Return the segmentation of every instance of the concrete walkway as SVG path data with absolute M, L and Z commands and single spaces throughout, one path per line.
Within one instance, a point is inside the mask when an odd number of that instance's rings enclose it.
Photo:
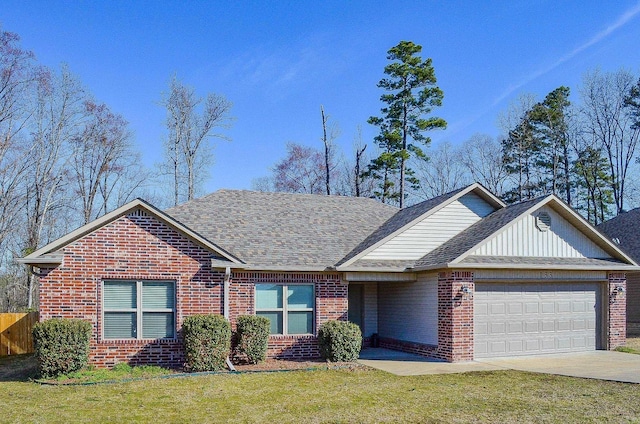
M 427 358 L 417 355 L 383 349 L 366 348 L 362 351 L 359 362 L 365 365 L 401 376 L 453 373 L 500 370 L 509 369 L 532 372 L 633 383 L 640 383 L 640 355 L 636 355 L 618 352 L 604 351 L 596 351 L 577 353 L 528 356 L 505 358 L 480 359 L 473 361 L 458 363 L 449 363 Z
M 367 348 L 362 351 L 358 362 L 364 365 L 394 374 L 402 376 L 456 373 L 460 373 L 474 371 L 487 371 L 504 369 L 499 366 L 495 366 L 474 361 L 458 363 L 451 363 L 425 357 L 418 355 L 380 348 Z

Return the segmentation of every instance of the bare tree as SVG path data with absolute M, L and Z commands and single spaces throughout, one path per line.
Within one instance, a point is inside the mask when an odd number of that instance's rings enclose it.
M 489 135 L 483 134 L 475 134 L 460 146 L 460 159 L 462 163 L 467 169 L 470 174 L 473 181 L 480 183 L 496 195 L 501 197 L 504 192 L 508 176 L 503 163 L 502 153 L 502 149 L 499 141 Z
M 71 139 L 72 156 L 71 167 L 73 175 L 71 177 L 75 191 L 82 204 L 82 218 L 85 225 L 102 212 L 106 212 L 110 193 L 111 176 L 122 172 L 125 161 L 130 155 L 130 148 L 129 143 L 130 133 L 127 127 L 128 123 L 120 116 L 112 113 L 105 104 L 97 104 L 92 100 L 85 100 L 84 105 L 85 121 L 82 129 L 76 136 Z M 101 193 L 103 204 L 97 208 L 95 203 Z
M 174 205 L 178 204 L 182 196 L 189 200 L 194 198 L 198 179 L 206 175 L 206 169 L 211 163 L 210 145 L 205 142 L 212 137 L 226 139 L 224 135 L 214 132 L 216 128 L 228 128 L 232 119 L 229 114 L 232 106 L 223 96 L 211 93 L 204 99 L 196 95 L 194 89 L 183 84 L 178 78 L 174 76 L 169 87 L 169 91 L 163 94 L 161 105 L 165 107 L 167 111 L 166 125 L 169 133 L 166 145 L 167 159 L 170 173 L 173 179 L 173 189 Z
M 275 191 L 274 187 L 273 180 L 270 176 L 263 176 L 265 177 L 260 177 L 252 179 L 251 185 L 251 189 L 255 191 L 262 192 L 271 192 Z
M 36 64 L 33 53 L 22 49 L 19 44 L 19 35 L 0 30 L 0 250 L 7 236 L 14 230 L 19 208 L 23 205 L 24 193 L 20 191 L 22 181 L 28 168 L 29 149 L 24 140 L 22 132 L 33 112 L 33 105 L 29 102 L 33 88 L 38 78 L 42 78 L 44 73 Z
M 598 70 L 587 73 L 584 77 L 580 92 L 582 100 L 582 113 L 584 118 L 585 130 L 590 134 L 596 146 L 602 146 L 604 154 L 608 161 L 610 180 L 610 185 L 613 195 L 617 213 L 623 212 L 625 204 L 625 187 L 629 168 L 632 163 L 640 136 L 640 127 L 634 126 L 634 121 L 632 113 L 627 106 L 626 100 L 634 84 L 635 78 L 629 71 L 622 69 L 613 73 L 603 73 Z
M 281 161 L 276 164 L 273 169 L 273 174 L 274 190 L 282 192 L 321 194 L 324 192 L 324 178 L 325 174 L 323 154 L 319 150 L 294 143 L 287 143 L 287 156 Z
M 323 133 L 322 142 L 323 140 L 324 154 L 325 180 L 326 194 L 331 196 L 331 175 L 335 173 L 337 169 L 337 164 L 335 160 L 335 147 L 334 140 L 338 137 L 340 132 L 338 127 L 334 124 L 328 126 L 328 121 L 329 117 L 325 114 L 323 106 L 321 104 L 321 113 Z
M 432 148 L 429 154 L 429 160 L 418 162 L 418 170 L 421 183 L 421 197 L 430 198 L 447 193 L 468 184 L 469 182 L 469 177 L 460 159 L 460 152 L 449 142 L 443 142 Z
M 53 211 L 63 208 L 67 204 L 63 196 L 63 186 L 66 181 L 66 168 L 70 157 L 67 146 L 78 131 L 85 91 L 65 67 L 59 76 L 41 80 L 38 86 L 36 111 L 34 115 L 28 178 L 26 188 L 26 225 L 25 248 L 27 253 L 41 245 L 44 229 L 49 220 L 55 219 L 52 215 Z M 34 276 L 30 274 L 28 284 L 28 308 L 33 307 Z M 50 229 L 56 228 L 51 224 Z

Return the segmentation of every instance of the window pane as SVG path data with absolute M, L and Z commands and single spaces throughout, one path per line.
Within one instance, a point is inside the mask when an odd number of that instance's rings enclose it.
M 282 308 L 282 286 L 270 284 L 256 284 L 256 309 L 273 309 Z
M 136 338 L 136 313 L 132 312 L 104 312 L 104 335 L 105 339 L 113 339 Z
M 311 334 L 313 331 L 313 312 L 288 312 L 288 334 Z
M 137 302 L 136 295 L 136 283 L 131 281 L 110 281 L 104 283 L 104 309 L 129 309 L 137 307 L 136 302 Z
M 313 308 L 314 300 L 313 285 L 290 285 L 288 287 L 287 304 L 289 309 L 298 309 Z
M 167 313 L 145 312 L 143 315 L 143 321 L 142 326 L 143 338 L 170 338 L 174 336 L 174 313 Z
M 142 297 L 142 307 L 145 309 L 174 309 L 174 282 L 143 282 Z
M 282 312 L 257 312 L 256 315 L 265 317 L 269 319 L 271 324 L 270 327 L 270 334 L 283 334 L 283 327 Z

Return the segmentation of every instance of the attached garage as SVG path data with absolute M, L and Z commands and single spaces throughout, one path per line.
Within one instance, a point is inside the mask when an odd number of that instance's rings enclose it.
M 474 298 L 474 349 L 476 358 L 573 352 L 594 350 L 599 347 L 599 332 L 601 312 L 601 283 L 593 282 L 559 282 L 476 283 Z

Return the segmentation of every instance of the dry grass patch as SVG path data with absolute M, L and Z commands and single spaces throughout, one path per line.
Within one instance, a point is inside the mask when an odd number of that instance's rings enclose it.
M 625 348 L 626 347 L 635 351 L 640 354 L 640 337 L 636 336 L 632 337 L 627 337 L 626 344 Z

